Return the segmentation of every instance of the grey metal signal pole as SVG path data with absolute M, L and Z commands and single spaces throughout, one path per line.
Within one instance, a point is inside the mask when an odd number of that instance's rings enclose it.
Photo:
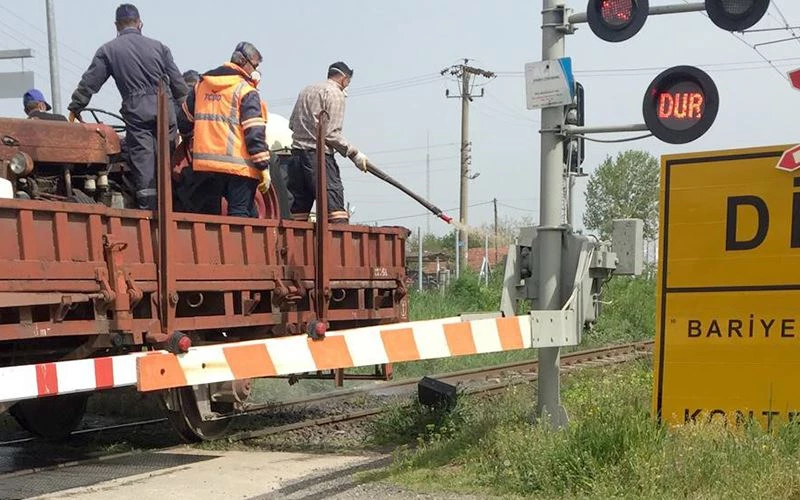
M 564 122 L 563 106 L 541 108 L 541 146 L 540 221 L 538 241 L 541 246 L 539 254 L 539 308 L 543 310 L 556 310 L 560 308 L 560 282 L 562 225 L 563 155 L 561 140 L 556 131 Z M 537 414 L 542 418 L 547 417 L 553 426 L 560 427 L 566 424 L 566 415 L 560 403 L 560 347 L 539 349 L 539 364 Z M 542 60 L 555 60 L 565 56 L 565 36 L 558 28 L 563 26 L 564 0 L 543 0 Z
M 61 114 L 61 103 L 60 80 L 58 62 L 57 41 L 53 0 L 46 0 L 48 43 L 50 72 L 51 90 L 51 100 L 53 112 L 57 114 Z
M 573 173 L 568 171 L 565 177 L 567 184 L 566 190 L 567 194 L 566 222 L 570 227 L 574 228 L 574 201 L 573 194 L 574 188 L 576 181 L 576 177 Z

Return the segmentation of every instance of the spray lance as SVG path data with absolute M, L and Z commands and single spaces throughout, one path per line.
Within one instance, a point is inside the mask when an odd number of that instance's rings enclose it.
M 378 178 L 399 189 L 419 203 L 439 218 L 449 224 L 452 222 L 452 218 L 443 213 L 443 211 L 428 201 L 418 195 L 409 189 L 368 161 L 367 164 L 367 171 Z

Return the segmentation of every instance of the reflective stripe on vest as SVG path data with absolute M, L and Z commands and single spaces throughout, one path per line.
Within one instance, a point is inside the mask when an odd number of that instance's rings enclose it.
M 234 163 L 238 165 L 244 165 L 255 168 L 254 164 L 252 161 L 242 158 L 233 156 L 202 153 L 195 153 L 194 156 L 195 159 L 212 161 L 219 162 L 230 163 Z

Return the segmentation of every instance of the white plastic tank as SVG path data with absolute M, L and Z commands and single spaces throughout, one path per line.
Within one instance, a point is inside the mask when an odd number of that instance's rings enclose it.
M 14 199 L 14 192 L 12 182 L 4 178 L 0 178 L 0 199 Z
M 292 133 L 289 127 L 289 121 L 284 117 L 275 113 L 268 112 L 266 135 L 268 145 L 271 152 L 284 151 L 290 151 L 292 143 Z

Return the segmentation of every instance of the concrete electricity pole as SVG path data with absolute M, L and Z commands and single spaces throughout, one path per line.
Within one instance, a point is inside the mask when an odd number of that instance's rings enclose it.
M 562 227 L 563 159 L 563 146 L 557 131 L 564 122 L 564 108 L 559 106 L 541 108 L 541 160 L 540 203 L 539 250 L 539 288 L 538 292 L 539 308 L 543 310 L 558 310 L 560 306 L 560 280 Z M 559 377 L 560 347 L 551 347 L 539 349 L 540 372 L 538 382 L 537 414 L 542 418 L 547 417 L 553 426 L 560 427 L 566 424 L 566 415 L 560 403 L 560 382 Z M 558 29 L 564 25 L 564 0 L 543 0 L 542 47 L 542 61 L 555 60 L 565 56 L 565 34 Z
M 494 222 L 494 243 L 495 255 L 494 264 L 497 265 L 498 261 L 498 240 L 499 236 L 498 229 L 498 217 L 497 198 L 493 198 Z
M 460 180 L 460 226 L 461 243 L 457 252 L 463 256 L 463 261 L 466 267 L 467 259 L 468 238 L 469 234 L 467 229 L 468 219 L 468 181 L 477 177 L 478 174 L 470 174 L 469 168 L 471 160 L 471 144 L 469 140 L 469 105 L 475 97 L 481 97 L 485 94 L 482 87 L 480 95 L 471 95 L 473 77 L 495 78 L 495 74 L 489 71 L 467 65 L 469 59 L 464 59 L 464 63 L 452 66 L 441 71 L 442 75 L 449 74 L 460 79 L 460 95 L 451 97 L 447 89 L 446 98 L 460 98 L 462 103 L 461 128 Z
M 54 113 L 61 114 L 61 103 L 60 82 L 58 62 L 57 41 L 53 0 L 46 0 L 46 11 L 48 38 L 49 59 L 51 87 L 51 101 Z
M 431 199 L 430 190 L 430 134 L 427 130 L 426 147 L 426 199 L 429 200 Z M 430 214 L 426 214 L 426 234 L 430 234 Z

